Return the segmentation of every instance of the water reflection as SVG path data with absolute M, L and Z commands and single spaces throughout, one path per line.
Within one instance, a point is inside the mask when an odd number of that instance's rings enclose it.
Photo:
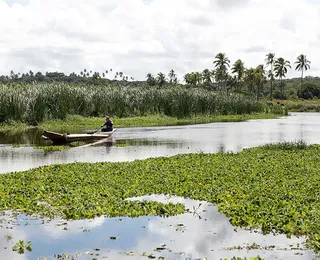
M 119 129 L 108 141 L 89 144 L 82 147 L 72 148 L 68 150 L 52 152 L 46 152 L 37 149 L 33 149 L 33 145 L 38 145 L 44 141 L 40 139 L 41 134 L 35 130 L 31 130 L 23 136 L 19 136 L 9 133 L 0 139 L 0 173 L 24 170 L 43 165 L 58 163 L 82 162 L 119 161 L 130 161 L 138 159 L 143 159 L 151 157 L 170 156 L 182 153 L 192 153 L 203 152 L 207 153 L 226 152 L 231 151 L 236 152 L 246 148 L 260 145 L 268 143 L 275 143 L 281 141 L 289 141 L 302 140 L 308 143 L 320 143 L 320 136 L 318 133 L 320 129 L 320 113 L 292 113 L 291 116 L 268 120 L 253 120 L 245 122 L 231 123 L 215 123 L 198 125 L 167 127 L 155 127 L 124 129 Z M 15 144 L 26 144 L 28 147 L 16 148 L 12 147 Z M 50 141 L 46 141 L 45 144 L 50 144 Z
M 46 145 L 46 142 L 40 138 L 42 134 L 42 131 L 37 128 L 33 128 L 25 131 L 10 131 L 0 132 L 0 143 L 3 144 L 13 144 L 17 145 L 21 144 L 28 145 Z
M 185 203 L 190 212 L 182 215 L 167 218 L 155 217 L 148 217 L 130 218 L 126 217 L 110 218 L 99 217 L 93 220 L 68 221 L 60 220 L 51 221 L 34 220 L 23 215 L 19 215 L 17 224 L 3 224 L 10 229 L 0 228 L 0 254 L 8 259 L 56 259 L 53 255 L 67 253 L 79 259 L 105 258 L 112 259 L 146 259 L 145 255 L 153 255 L 157 258 L 162 255 L 166 259 L 184 259 L 188 257 L 192 259 L 203 258 L 211 259 L 230 258 L 234 256 L 250 257 L 259 255 L 266 259 L 312 259 L 314 256 L 311 250 L 305 250 L 302 244 L 304 240 L 295 237 L 288 239 L 284 235 L 276 236 L 272 235 L 264 236 L 258 233 L 246 231 L 241 229 L 234 230 L 226 217 L 218 212 L 216 207 L 205 202 L 186 200 L 181 197 L 156 196 L 147 196 L 139 199 L 150 199 L 164 202 Z M 12 246 L 20 239 L 32 242 L 32 252 L 28 252 L 21 256 L 11 250 Z M 250 250 L 246 248 L 254 243 L 267 249 Z M 7 241 L 5 237 L 8 233 L 12 235 L 12 241 Z M 232 249 L 238 246 L 244 249 Z M 273 244 L 277 247 L 272 248 Z

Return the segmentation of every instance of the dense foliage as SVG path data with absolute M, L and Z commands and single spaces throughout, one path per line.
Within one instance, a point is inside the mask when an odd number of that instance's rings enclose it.
M 320 82 L 316 83 L 310 82 L 306 82 L 301 85 L 301 90 L 298 91 L 298 97 L 305 99 L 307 99 L 320 98 Z
M 49 84 L 14 85 L 0 84 L 0 123 L 7 122 L 11 120 L 25 122 L 36 125 L 47 119 L 65 119 L 67 115 L 102 116 L 108 113 L 112 116 L 120 117 L 137 116 L 142 116 L 158 114 L 180 118 L 189 117 L 193 115 L 208 115 L 247 114 L 263 111 L 263 106 L 252 98 L 239 94 L 234 94 L 218 93 L 202 89 L 188 89 L 184 87 L 168 88 L 163 88 L 149 87 L 145 88 L 135 87 L 125 87 L 98 85 L 93 85 Z
M 74 219 L 89 218 L 104 214 L 111 216 L 135 216 L 148 214 L 165 215 L 171 215 L 183 212 L 183 205 L 165 204 L 151 202 L 135 202 L 124 200 L 128 198 L 150 194 L 171 194 L 200 200 L 204 200 L 217 204 L 220 211 L 228 216 L 232 225 L 259 228 L 264 232 L 277 232 L 289 235 L 306 235 L 309 239 L 309 244 L 319 251 L 320 247 L 320 188 L 319 162 L 320 156 L 320 145 L 307 146 L 303 143 L 283 143 L 276 145 L 269 145 L 245 150 L 237 154 L 189 154 L 119 163 L 75 163 L 71 164 L 47 166 L 27 171 L 0 175 L 0 210 L 11 209 L 15 210 L 19 209 L 29 213 L 37 213 L 52 216 L 60 215 L 64 218 Z

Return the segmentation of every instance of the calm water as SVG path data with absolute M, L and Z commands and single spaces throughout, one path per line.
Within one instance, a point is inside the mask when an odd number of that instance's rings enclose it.
M 192 212 L 168 218 L 154 217 L 129 218 L 125 217 L 111 218 L 100 217 L 93 220 L 67 221 L 59 220 L 51 221 L 33 220 L 29 217 L 20 215 L 17 220 L 7 224 L 2 224 L 0 231 L 0 249 L 1 259 L 58 259 L 57 254 L 65 254 L 70 257 L 65 259 L 147 259 L 152 254 L 157 259 L 161 256 L 167 259 L 209 259 L 232 258 L 233 256 L 252 257 L 259 255 L 265 259 L 301 259 L 305 260 L 316 259 L 312 251 L 305 249 L 302 243 L 305 239 L 292 237 L 290 240 L 283 235 L 265 235 L 240 229 L 236 229 L 230 225 L 228 219 L 223 215 L 218 213 L 217 208 L 211 204 L 204 202 L 189 200 L 177 197 L 157 196 L 141 197 L 140 199 L 151 199 L 164 202 L 184 203 Z M 27 251 L 23 256 L 12 251 L 12 247 L 18 240 L 31 241 L 32 247 L 32 252 Z M 254 244 L 264 249 L 248 249 Z M 8 235 L 12 235 L 12 239 L 8 239 Z
M 108 142 L 83 147 L 73 148 L 65 151 L 47 152 L 33 148 L 34 145 L 42 145 L 46 143 L 40 139 L 41 133 L 31 131 L 23 135 L 17 136 L 13 134 L 0 135 L 0 173 L 24 170 L 44 165 L 56 163 L 109 161 L 131 161 L 137 159 L 144 159 L 150 157 L 169 156 L 181 153 L 207 152 L 209 153 L 223 151 L 239 151 L 244 148 L 282 141 L 286 141 L 303 140 L 308 143 L 320 143 L 320 113 L 292 113 L 291 116 L 268 120 L 252 120 L 247 122 L 231 123 L 217 123 L 187 126 L 167 127 L 156 127 L 125 129 L 118 129 L 113 136 Z M 15 148 L 16 145 L 24 145 L 25 147 Z M 46 142 L 50 145 L 50 140 Z
M 304 238 L 294 238 L 288 239 L 284 236 L 263 235 L 232 227 L 225 216 L 218 213 L 215 206 L 204 202 L 195 212 L 167 218 L 156 217 L 122 218 L 97 218 L 93 220 L 69 221 L 60 220 L 48 221 L 38 220 L 22 215 L 10 222 L 8 216 L 0 217 L 0 259 L 57 259 L 57 254 L 68 254 L 68 259 L 147 259 L 152 253 L 157 259 L 162 255 L 166 259 L 191 259 L 204 258 L 211 259 L 230 258 L 234 256 L 251 257 L 259 255 L 267 259 L 316 259 L 312 252 L 303 247 Z M 40 139 L 41 133 L 33 131 L 17 136 L 11 133 L 0 134 L 0 173 L 25 170 L 42 165 L 57 163 L 111 161 L 129 161 L 151 157 L 176 155 L 182 153 L 232 151 L 236 152 L 248 147 L 283 141 L 303 140 L 308 143 L 320 143 L 320 113 L 292 113 L 290 116 L 272 120 L 255 120 L 237 123 L 224 123 L 171 127 L 158 127 L 127 129 L 119 129 L 109 141 L 96 144 L 92 144 L 63 151 L 47 152 L 33 148 L 37 145 L 51 144 Z M 20 255 L 11 249 L 18 240 L 31 241 L 33 251 Z M 188 208 L 197 207 L 200 202 L 168 197 L 155 196 L 143 198 L 165 201 L 185 202 Z M 264 249 L 248 250 L 253 243 Z

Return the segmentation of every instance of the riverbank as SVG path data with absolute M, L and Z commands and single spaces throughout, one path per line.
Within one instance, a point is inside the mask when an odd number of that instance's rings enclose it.
M 301 100 L 297 99 L 295 100 L 274 100 L 272 101 L 273 105 L 284 105 L 287 111 L 292 112 L 320 112 L 320 99 L 306 100 Z M 265 102 L 268 102 L 270 105 L 270 100 L 269 102 L 266 98 Z
M 120 118 L 112 118 L 114 123 L 114 128 L 148 127 L 153 126 L 164 126 L 187 125 L 220 122 L 240 122 L 255 119 L 274 119 L 279 117 L 280 115 L 269 113 L 262 113 L 258 114 L 232 115 L 219 115 L 197 116 L 181 119 L 160 115 L 140 117 Z M 82 131 L 99 128 L 104 122 L 106 118 L 75 116 L 68 116 L 66 120 L 53 120 L 45 122 L 36 127 L 41 129 L 45 129 L 53 131 L 63 131 L 75 129 Z M 35 127 L 19 123 L 13 122 L 10 124 L 4 124 L 0 125 L 0 131 L 22 131 Z
M 178 214 L 184 212 L 184 206 L 180 204 L 164 204 L 156 202 L 135 202 L 124 200 L 128 198 L 152 194 L 169 194 L 191 198 L 197 200 L 203 200 L 216 204 L 221 212 L 225 214 L 233 225 L 260 229 L 265 233 L 273 232 L 300 236 L 304 235 L 308 237 L 308 245 L 316 250 L 320 250 L 320 218 L 318 213 L 320 209 L 320 204 L 318 200 L 320 177 L 318 173 L 318 166 L 320 146 L 316 145 L 307 146 L 303 143 L 285 143 L 247 149 L 236 154 L 229 153 L 207 154 L 188 154 L 140 160 L 129 162 L 77 163 L 47 166 L 22 172 L 0 175 L 0 210 L 11 209 L 54 217 L 61 216 L 68 219 L 76 219 L 91 218 L 102 215 L 112 216 L 169 215 Z

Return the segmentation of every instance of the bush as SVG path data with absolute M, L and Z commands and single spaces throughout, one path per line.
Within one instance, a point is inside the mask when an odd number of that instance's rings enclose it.
M 304 83 L 303 83 L 300 90 L 299 89 L 297 94 L 299 98 L 308 99 L 312 99 L 315 97 L 319 98 L 320 96 L 320 87 L 318 83 L 306 82 Z

